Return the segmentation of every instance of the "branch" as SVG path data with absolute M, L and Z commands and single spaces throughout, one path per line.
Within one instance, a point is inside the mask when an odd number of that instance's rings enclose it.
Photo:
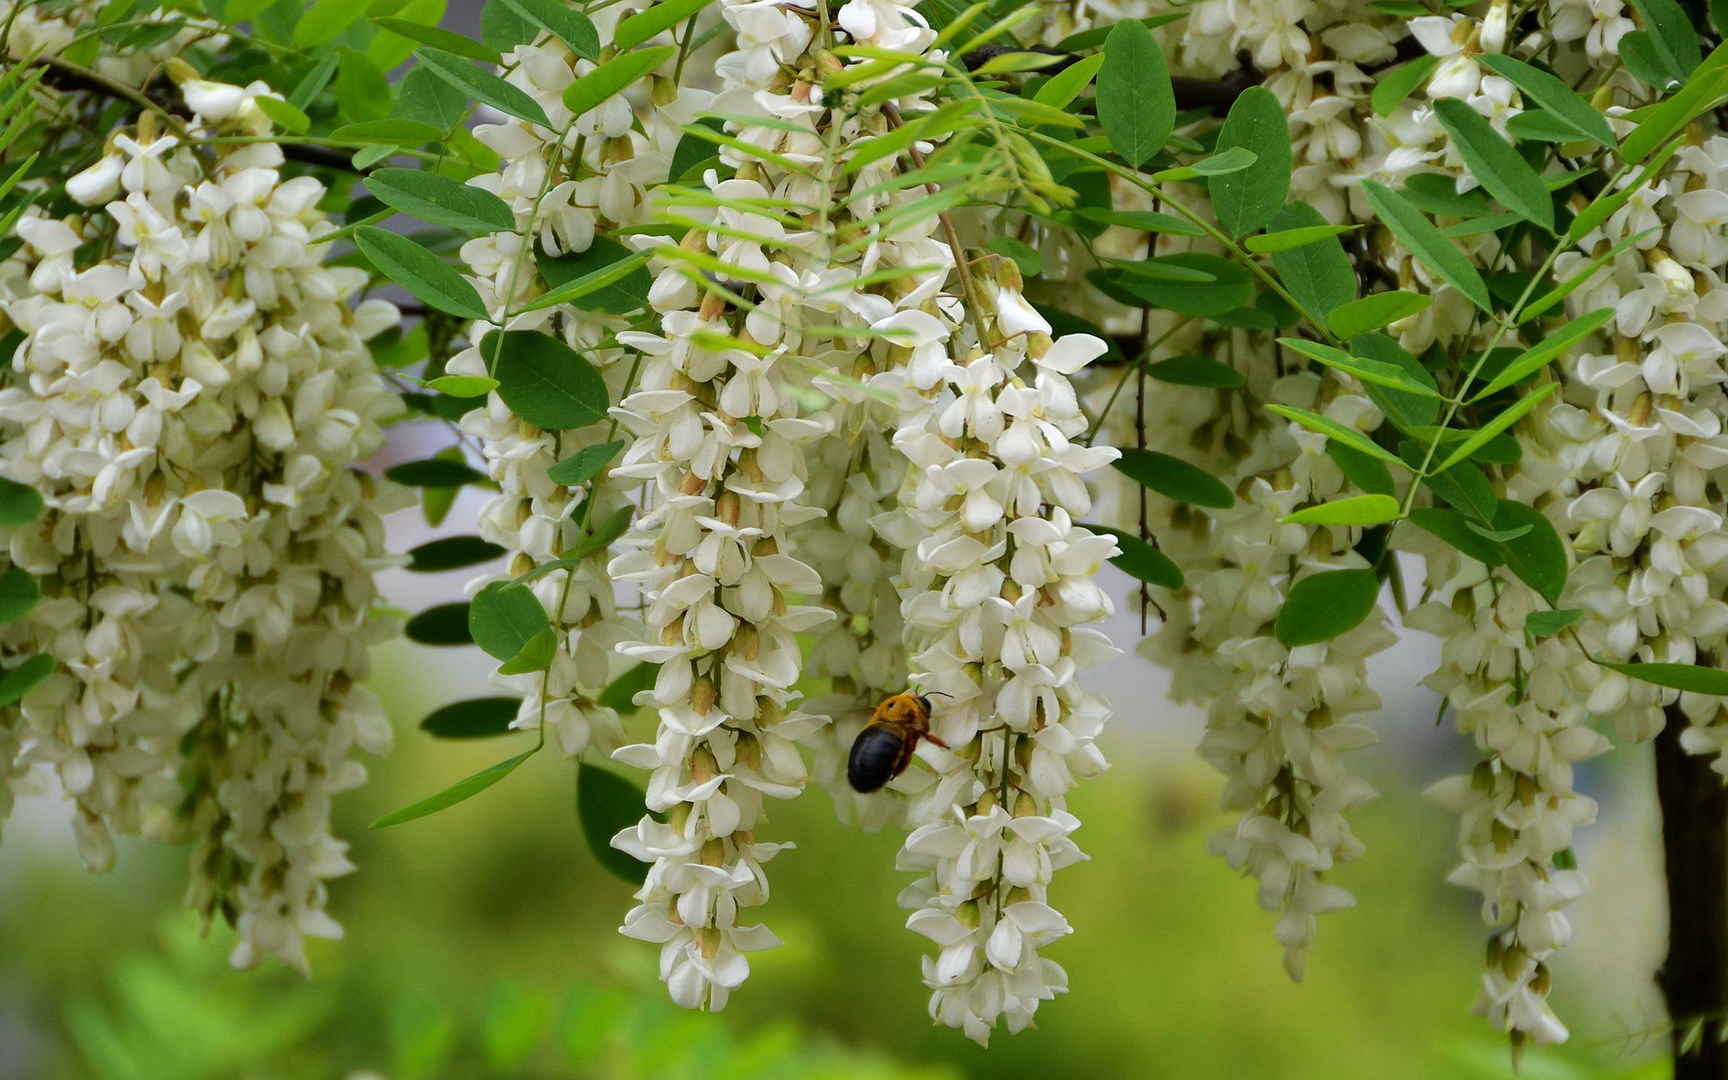
M 89 92 L 132 104 L 141 110 L 157 113 L 182 141 L 191 142 L 194 138 L 184 125 L 182 118 L 171 109 L 171 103 L 155 99 L 149 94 L 150 86 L 134 87 L 56 56 L 42 56 L 31 62 L 45 69 L 44 82 L 60 90 Z M 359 174 L 347 153 L 304 144 L 285 143 L 278 144 L 285 158 L 305 164 Z
M 1675 1053 L 1674 1080 L 1721 1080 L 1728 1075 L 1728 1045 L 1723 1044 L 1723 1018 L 1728 1015 L 1728 864 L 1728 788 L 1711 767 L 1710 757 L 1688 754 L 1679 743 L 1688 719 L 1676 704 L 1664 708 L 1666 724 L 1654 743 L 1657 793 L 1661 811 L 1669 925 L 1667 954 L 1655 978 L 1670 1015 Z M 1696 1039 L 1687 1040 L 1695 1025 L 1703 1025 Z

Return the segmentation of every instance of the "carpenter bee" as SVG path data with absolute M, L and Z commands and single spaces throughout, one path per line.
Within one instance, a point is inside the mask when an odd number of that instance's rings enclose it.
M 904 771 L 912 759 L 919 739 L 926 739 L 946 749 L 948 745 L 929 731 L 929 722 L 932 706 L 928 697 L 908 691 L 886 699 L 875 708 L 870 720 L 857 737 L 850 751 L 847 770 L 848 782 L 859 793 L 874 793 Z

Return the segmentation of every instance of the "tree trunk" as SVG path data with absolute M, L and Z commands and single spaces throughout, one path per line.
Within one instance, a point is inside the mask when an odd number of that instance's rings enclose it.
M 1655 741 L 1656 784 L 1661 813 L 1669 921 L 1668 953 L 1656 977 L 1673 1026 L 1676 1080 L 1728 1080 L 1728 1046 L 1722 1042 L 1728 1015 L 1728 788 L 1711 767 L 1711 757 L 1686 754 L 1679 742 L 1687 720 L 1677 707 L 1669 706 L 1664 729 Z

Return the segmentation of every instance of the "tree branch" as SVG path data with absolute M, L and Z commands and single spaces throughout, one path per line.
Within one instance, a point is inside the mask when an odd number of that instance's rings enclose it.
M 1723 1080 L 1728 1077 L 1728 1046 L 1722 1042 L 1728 1019 L 1728 787 L 1712 769 L 1710 757 L 1689 754 L 1680 746 L 1680 736 L 1688 721 L 1676 704 L 1664 708 L 1666 724 L 1654 743 L 1657 793 L 1661 811 L 1669 923 L 1668 952 L 1656 977 L 1674 1029 L 1675 1080 Z M 1698 1037 L 1689 1037 L 1698 1025 Z
M 31 62 L 47 70 L 43 82 L 60 90 L 89 92 L 129 103 L 141 110 L 157 113 L 183 141 L 192 141 L 193 137 L 184 126 L 182 113 L 173 108 L 174 102 L 157 99 L 150 94 L 150 86 L 134 87 L 56 56 L 42 56 Z M 347 153 L 304 144 L 278 144 L 285 158 L 310 165 L 358 174 Z

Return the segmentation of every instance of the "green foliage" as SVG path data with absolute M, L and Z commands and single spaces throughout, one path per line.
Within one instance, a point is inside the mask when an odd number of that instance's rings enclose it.
M 540 635 L 549 629 L 549 620 L 538 598 L 525 585 L 494 581 L 471 600 L 468 619 L 469 631 L 474 643 L 498 660 L 509 661 L 516 657 Z
M 1274 634 L 1279 642 L 1290 648 L 1327 641 L 1349 631 L 1364 621 L 1375 608 L 1380 587 L 1379 579 L 1371 569 L 1321 571 L 1298 580 L 1292 588 L 1274 623 Z
M 421 720 L 420 729 L 428 734 L 443 738 L 476 738 L 507 734 L 518 713 L 520 698 L 494 696 L 457 701 L 440 707 Z
M 1289 188 L 1292 166 L 1292 145 L 1283 110 L 1275 95 L 1263 87 L 1251 87 L 1237 97 L 1218 136 L 1217 149 L 1244 148 L 1256 156 L 1252 164 L 1239 171 L 1212 176 L 1207 184 L 1219 226 L 1232 237 L 1263 229 L 1281 211 Z
M 1097 103 L 1099 120 L 1112 146 L 1127 164 L 1137 168 L 1159 152 L 1172 132 L 1176 114 L 1175 100 L 1162 50 L 1146 26 L 1133 20 L 1116 24 L 1103 45 L 1105 59 L 1097 77 Z
M 0 575 L 0 625 L 12 622 L 22 617 L 35 607 L 41 596 L 41 588 L 34 577 L 16 565 L 10 565 Z
M 386 828 L 415 820 L 441 811 L 471 798 L 502 780 L 538 751 L 539 745 L 471 775 L 435 794 L 396 811 L 385 815 L 372 822 L 372 828 Z
M 1212 508 L 1227 508 L 1234 504 L 1234 498 L 1228 487 L 1200 468 L 1167 454 L 1144 449 L 1125 448 L 1114 465 L 1121 472 L 1137 483 L 1176 501 Z
M 481 351 L 499 384 L 498 393 L 515 414 L 545 430 L 563 430 L 579 428 L 606 418 L 609 401 L 604 380 L 586 359 L 559 340 L 537 331 L 494 331 L 481 342 Z
M 634 826 L 643 815 L 644 791 L 636 784 L 612 772 L 581 762 L 578 766 L 576 786 L 576 808 L 585 840 L 590 852 L 599 864 L 611 874 L 633 884 L 641 884 L 649 865 L 610 845 L 612 837 L 622 830 Z
M 417 572 L 441 572 L 486 562 L 503 555 L 506 549 L 477 535 L 442 537 L 419 545 L 408 552 L 410 559 L 408 569 Z

